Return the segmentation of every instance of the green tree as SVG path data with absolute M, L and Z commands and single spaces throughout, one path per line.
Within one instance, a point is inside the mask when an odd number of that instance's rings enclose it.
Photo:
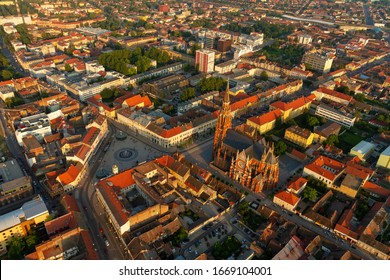
M 20 237 L 14 237 L 9 240 L 8 257 L 9 259 L 14 260 L 19 260 L 24 258 L 24 252 L 26 248 L 26 243 L 24 239 Z
M 268 76 L 267 72 L 266 71 L 262 71 L 260 75 L 260 79 L 264 81 L 267 81 L 269 77 Z
M 339 140 L 337 135 L 333 134 L 329 136 L 324 142 L 325 146 L 326 144 L 329 145 L 334 145 L 339 143 Z
M 365 95 L 363 94 L 356 94 L 355 97 L 356 100 L 360 102 L 364 102 L 365 100 Z
M 10 71 L 5 69 L 1 71 L 1 76 L 3 80 L 9 80 L 13 78 L 14 76 L 14 74 Z
M 191 87 L 186 89 L 185 89 L 181 95 L 181 97 L 180 95 L 181 101 L 185 101 L 187 100 L 195 97 L 195 88 Z
M 316 117 L 308 115 L 306 119 L 306 122 L 309 127 L 313 128 L 315 126 L 319 125 L 319 121 Z
M 312 201 L 315 201 L 318 195 L 318 193 L 316 189 L 310 187 L 306 187 L 303 192 L 303 197 Z
M 276 156 L 280 156 L 285 154 L 287 150 L 287 145 L 282 141 L 278 141 L 275 145 L 274 151 Z
M 65 71 L 70 72 L 74 71 L 73 70 L 73 69 L 70 65 L 66 63 L 65 66 Z

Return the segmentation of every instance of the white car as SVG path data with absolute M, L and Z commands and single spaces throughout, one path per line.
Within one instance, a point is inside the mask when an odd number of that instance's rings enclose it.
M 108 240 L 105 240 L 105 245 L 108 247 L 110 245 Z

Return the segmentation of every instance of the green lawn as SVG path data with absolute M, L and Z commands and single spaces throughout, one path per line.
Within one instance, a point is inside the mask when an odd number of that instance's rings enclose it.
M 350 149 L 364 139 L 360 136 L 349 131 L 345 131 L 342 135 L 339 135 L 339 142 L 336 146 L 341 149 L 346 153 L 350 151 Z

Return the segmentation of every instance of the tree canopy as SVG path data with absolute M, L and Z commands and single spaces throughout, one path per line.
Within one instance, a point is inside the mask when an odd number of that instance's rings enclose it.
M 223 90 L 226 86 L 227 83 L 223 78 L 219 77 L 212 77 L 208 78 L 202 78 L 198 85 L 199 88 L 202 93 L 209 92 L 215 90 L 219 91 Z

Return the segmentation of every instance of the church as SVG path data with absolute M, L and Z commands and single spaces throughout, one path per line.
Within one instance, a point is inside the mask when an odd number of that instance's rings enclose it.
M 232 129 L 232 120 L 230 106 L 230 94 L 229 83 L 224 94 L 222 106 L 217 122 L 213 146 L 213 165 L 226 172 L 233 179 L 240 183 L 247 188 L 255 192 L 258 192 L 275 187 L 278 181 L 279 168 L 278 159 L 274 154 L 274 149 L 273 145 L 266 142 L 264 138 L 258 140 L 255 136 L 242 129 Z

